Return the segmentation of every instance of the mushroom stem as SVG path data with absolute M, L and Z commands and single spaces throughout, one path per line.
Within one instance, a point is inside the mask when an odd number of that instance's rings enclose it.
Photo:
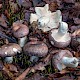
M 30 59 L 31 63 L 32 61 L 33 63 L 38 61 L 39 57 L 35 56 L 31 56 Z
M 13 57 L 5 57 L 4 62 L 11 63 L 13 62 Z
M 20 38 L 18 44 L 19 42 L 19 44 L 22 48 L 25 44 L 27 40 L 27 36 Z
M 68 31 L 68 24 L 64 22 L 62 22 L 61 21 L 60 26 L 58 30 L 58 34 L 57 32 L 58 36 L 60 36 L 60 37 L 65 35 Z
M 75 57 L 63 57 L 62 59 L 62 63 L 67 67 L 77 67 L 78 65 L 78 59 Z

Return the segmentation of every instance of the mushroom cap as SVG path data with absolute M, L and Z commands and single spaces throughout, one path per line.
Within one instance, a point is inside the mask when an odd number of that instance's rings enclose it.
M 25 53 L 26 54 L 30 56 L 34 56 L 33 55 L 35 56 L 42 57 L 46 56 L 48 52 L 48 48 L 46 44 L 40 41 L 33 41 L 29 42 L 25 45 L 23 49 Z
M 61 51 L 53 56 L 52 64 L 56 67 L 54 68 L 56 68 L 60 70 L 60 67 L 63 69 L 67 67 L 62 63 L 62 58 L 65 57 L 73 57 L 72 53 L 68 50 L 61 50 Z
M 13 35 L 17 38 L 21 38 L 28 35 L 29 31 L 29 28 L 25 25 L 19 22 L 14 22 L 13 25 Z
M 61 41 L 59 38 L 59 42 L 57 38 L 56 40 L 54 37 L 55 35 L 58 31 L 58 29 L 54 29 L 50 31 L 49 34 L 49 40 L 53 46 L 54 44 L 55 47 L 62 48 L 66 47 L 70 44 L 71 40 L 71 37 L 69 33 L 68 33 L 63 37 L 62 37 Z
M 21 52 L 22 50 L 20 46 L 18 44 L 14 43 L 8 43 L 10 44 L 6 44 L 2 46 L 1 45 L 0 51 L 0 55 L 1 57 L 12 56 L 16 55 L 16 54 Z

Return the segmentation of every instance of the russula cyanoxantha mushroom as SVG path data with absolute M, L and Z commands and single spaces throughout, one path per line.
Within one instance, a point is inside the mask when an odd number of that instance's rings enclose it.
M 20 22 L 14 22 L 13 25 L 13 33 L 14 37 L 18 38 L 19 40 L 19 42 L 18 42 L 21 47 L 23 47 L 26 42 L 28 33 L 29 33 L 29 29 L 27 25 L 25 25 Z
M 58 10 L 55 12 L 51 12 L 49 9 L 49 4 L 47 4 L 43 7 L 35 7 L 35 12 L 37 13 L 33 14 L 35 13 L 31 13 L 30 20 L 30 24 L 34 23 L 32 22 L 34 21 L 38 21 L 39 24 L 37 25 L 39 25 L 38 28 L 39 29 L 40 29 L 44 32 L 48 31 L 54 28 L 58 28 L 59 24 L 60 21 L 61 23 L 62 19 L 61 12 L 62 11 Z
M 59 28 L 58 29 L 54 29 L 50 31 L 49 35 L 49 39 L 52 45 L 54 45 L 56 47 L 62 48 L 66 47 L 70 44 L 71 38 L 71 37 L 68 31 L 68 24 L 64 22 L 61 22 Z
M 6 44 L 2 46 L 1 45 L 0 51 L 0 55 L 1 57 L 5 57 L 5 61 L 9 63 L 12 63 L 13 59 L 13 56 L 16 55 L 16 54 L 21 52 L 22 50 L 20 46 L 18 44 L 14 43 L 8 43 L 10 44 Z
M 66 68 L 67 67 L 72 67 L 73 68 L 78 66 L 78 60 L 75 56 L 74 58 L 72 54 L 69 50 L 61 50 L 61 51 L 53 56 L 53 60 L 52 61 L 54 62 L 52 62 L 56 69 L 61 70 Z
M 46 44 L 44 42 L 35 40 L 33 41 L 31 41 L 26 44 L 23 48 L 24 53 L 27 55 L 31 56 L 30 59 L 32 62 L 36 62 L 38 59 L 38 57 L 45 57 L 46 56 L 48 52 L 48 48 Z

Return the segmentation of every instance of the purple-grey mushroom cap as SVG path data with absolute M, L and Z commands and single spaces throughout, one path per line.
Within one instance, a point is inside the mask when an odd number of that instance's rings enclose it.
M 60 64 L 62 67 L 62 68 L 66 68 L 65 67 L 62 63 L 62 58 L 65 57 L 73 57 L 72 53 L 68 50 L 60 50 L 60 52 L 59 52 L 53 56 L 52 63 L 56 69 L 59 69 Z
M 28 26 L 27 26 L 23 24 L 18 22 L 14 22 L 13 25 L 13 35 L 17 38 L 21 38 L 27 36 L 29 32 L 29 30 Z
M 2 46 L 1 45 L 0 52 L 0 56 L 3 57 L 12 56 L 16 55 L 16 54 L 21 52 L 22 50 L 20 46 L 18 44 L 14 43 L 8 43 L 10 44 L 6 44 Z
M 25 45 L 23 49 L 25 54 L 29 55 L 30 56 L 35 56 L 42 57 L 46 56 L 48 52 L 48 48 L 46 44 L 40 41 L 33 41 L 29 42 Z

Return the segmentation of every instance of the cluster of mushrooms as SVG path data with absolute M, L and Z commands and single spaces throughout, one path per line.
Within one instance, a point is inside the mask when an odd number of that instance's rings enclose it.
M 68 24 L 66 22 L 62 21 L 62 15 L 60 10 L 56 10 L 55 12 L 51 12 L 49 7 L 49 4 L 47 4 L 43 7 L 35 7 L 35 13 L 31 13 L 30 16 L 30 25 L 34 24 L 34 26 L 36 22 L 37 26 L 37 29 L 42 31 L 44 34 L 47 33 L 48 33 L 48 39 L 50 43 L 51 46 L 53 46 L 53 48 L 57 48 L 57 50 L 59 49 L 60 51 L 53 56 L 52 61 L 53 67 L 54 67 L 59 70 L 61 71 L 62 70 L 66 68 L 66 67 L 70 67 L 74 68 L 78 66 L 79 62 L 78 58 L 74 57 L 72 52 L 68 51 L 70 50 L 63 49 L 66 47 L 70 45 L 73 35 L 70 32 L 69 34 L 68 28 Z M 12 26 L 13 36 L 18 39 L 18 42 L 16 43 L 9 43 L 4 45 L 0 47 L 0 56 L 3 57 L 4 57 L 4 61 L 8 63 L 12 63 L 13 61 L 13 56 L 17 55 L 17 53 L 22 53 L 22 50 L 26 56 L 30 56 L 30 61 L 32 62 L 36 62 L 40 59 L 38 58 L 46 57 L 48 55 L 49 49 L 47 43 L 43 42 L 45 41 L 40 41 L 39 39 L 35 38 L 33 38 L 29 40 L 29 37 L 28 36 L 30 31 L 29 29 L 29 25 L 23 24 L 23 22 L 21 21 L 18 21 L 14 22 Z M 80 42 L 80 38 L 76 41 Z M 53 49 L 51 52 L 52 52 L 55 50 Z

